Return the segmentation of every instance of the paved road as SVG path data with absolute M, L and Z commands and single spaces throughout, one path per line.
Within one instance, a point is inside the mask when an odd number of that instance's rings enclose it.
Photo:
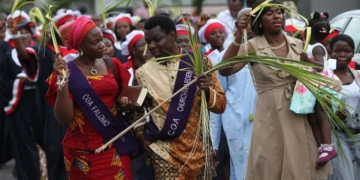
M 3 180 L 15 180 L 15 179 L 12 175 L 12 171 L 15 164 L 15 162 L 16 161 L 12 160 L 9 162 L 4 166 L 0 169 L 0 179 Z

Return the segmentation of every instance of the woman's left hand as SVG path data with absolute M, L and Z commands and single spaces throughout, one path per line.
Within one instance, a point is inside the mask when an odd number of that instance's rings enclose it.
M 202 74 L 200 75 L 199 75 L 197 80 L 197 84 L 200 90 L 204 90 L 205 92 L 209 92 L 210 80 L 210 78 L 206 75 Z
M 129 111 L 133 109 L 134 109 L 134 105 L 133 102 L 132 102 L 127 98 L 129 97 L 122 97 L 120 101 L 120 110 L 123 112 Z

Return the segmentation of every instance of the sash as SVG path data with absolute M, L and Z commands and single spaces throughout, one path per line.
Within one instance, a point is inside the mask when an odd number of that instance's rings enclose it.
M 197 88 L 197 84 L 193 84 L 184 90 L 173 98 L 171 100 L 169 108 L 164 124 L 163 128 L 159 131 L 156 125 L 151 121 L 146 125 L 144 133 L 144 138 L 149 141 L 164 140 L 171 140 L 179 137 L 182 133 L 186 126 L 192 109 L 193 103 Z M 181 58 L 182 59 L 179 64 L 179 71 L 178 71 L 173 92 L 174 93 L 190 82 L 195 78 L 193 72 L 183 71 L 183 69 L 191 70 L 192 61 L 188 55 L 186 55 Z M 192 52 L 187 52 L 191 55 L 192 55 Z
M 85 77 L 75 64 L 71 60 L 68 64 L 71 74 L 69 77 L 69 90 L 73 96 L 74 100 L 79 106 L 82 110 L 90 122 L 99 133 L 103 137 L 106 142 L 118 134 L 127 127 L 125 119 L 121 113 L 118 113 L 119 120 L 116 120 L 113 115 L 108 108 L 98 96 Z M 137 145 L 135 140 L 131 132 L 129 132 L 114 142 L 115 147 L 121 156 L 122 155 L 126 154 L 135 149 Z

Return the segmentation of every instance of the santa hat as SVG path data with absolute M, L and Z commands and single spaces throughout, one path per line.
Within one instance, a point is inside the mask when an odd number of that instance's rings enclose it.
M 74 19 L 75 19 L 81 16 L 82 15 L 80 11 L 79 10 L 75 10 L 77 11 L 74 11 Z
M 291 33 L 295 33 L 299 31 L 296 27 L 300 28 L 304 28 L 306 27 L 306 23 L 302 21 L 295 19 L 287 19 L 285 22 L 285 31 Z
M 174 23 L 177 24 L 187 24 L 189 22 L 191 24 L 195 22 L 194 18 L 189 14 L 183 14 L 181 15 L 180 15 L 174 19 Z
M 30 18 L 30 17 L 26 12 L 19 10 L 15 10 L 13 14 L 12 15 L 8 15 L 7 18 L 8 20 L 11 16 L 15 22 L 19 22 L 21 19 L 22 24 L 23 22 L 27 22 L 31 21 Z
M 113 44 L 117 41 L 116 36 L 111 30 L 106 28 L 102 28 L 101 30 L 103 34 L 103 37 L 107 38 L 112 41 Z
M 122 13 L 120 14 L 116 17 L 115 17 L 113 26 L 115 27 L 119 22 L 123 22 L 123 21 L 128 23 L 130 26 L 134 26 L 134 21 L 130 14 L 126 13 Z
M 58 14 L 53 17 L 53 20 L 55 24 L 58 28 L 62 25 L 69 21 L 73 20 L 74 18 L 74 12 L 71 10 L 65 10 L 67 11 L 63 11 L 56 13 Z
M 191 26 L 189 26 L 185 24 L 178 24 L 177 23 L 176 28 L 177 35 L 186 35 L 191 36 L 189 35 L 194 35 L 194 28 Z
M 215 29 L 221 29 L 225 34 L 225 39 L 226 39 L 229 33 L 226 30 L 229 28 L 226 28 L 226 25 L 220 21 L 215 19 L 211 19 L 207 21 L 205 25 L 202 26 L 199 30 L 198 34 L 201 41 L 202 42 L 207 44 L 208 38 L 211 32 Z
M 144 38 L 144 32 L 139 30 L 133 30 L 132 32 L 125 36 L 126 40 L 125 41 L 121 43 L 121 49 L 122 55 L 127 56 L 131 55 L 131 53 L 132 49 L 135 44 L 139 39 Z
M 343 31 L 342 28 L 337 27 L 333 27 L 332 30 L 332 32 L 327 35 L 322 41 L 325 41 L 331 39 L 336 36 L 338 35 Z

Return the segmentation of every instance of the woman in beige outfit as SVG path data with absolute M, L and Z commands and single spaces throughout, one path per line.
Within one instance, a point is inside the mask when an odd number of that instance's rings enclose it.
M 246 180 L 310 180 L 327 179 L 328 175 L 332 173 L 331 164 L 329 163 L 317 171 L 315 167 L 318 155 L 316 142 L 306 116 L 294 114 L 289 108 L 292 95 L 296 79 L 282 70 L 256 63 L 252 63 L 251 67 L 253 74 L 253 80 L 258 95 L 257 98 L 252 137 L 249 154 L 247 167 Z M 303 45 L 301 41 L 283 34 L 282 30 L 284 22 L 283 10 L 275 8 L 265 8 L 261 13 L 258 19 L 252 27 L 252 31 L 259 35 L 241 46 L 239 43 L 243 38 L 241 33 L 236 37 L 231 45 L 227 50 L 222 60 L 224 60 L 245 52 L 244 47 L 246 45 L 249 52 L 256 50 L 255 55 L 284 57 L 295 60 L 299 60 Z M 220 70 L 220 75 L 227 76 L 233 74 L 242 69 L 246 64 L 240 63 L 230 68 Z M 250 24 L 254 23 L 255 18 L 248 15 L 242 18 L 238 24 L 238 29 L 245 29 Z M 262 3 L 265 0 L 259 0 L 254 4 L 253 8 Z

